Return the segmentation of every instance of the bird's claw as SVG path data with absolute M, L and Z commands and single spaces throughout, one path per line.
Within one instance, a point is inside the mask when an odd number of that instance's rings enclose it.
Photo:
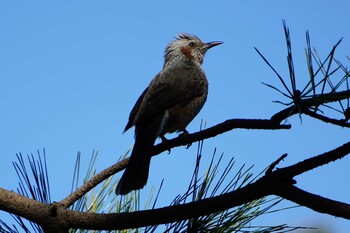
M 162 141 L 162 143 L 167 143 L 165 142 L 169 141 L 164 135 L 160 135 L 160 137 Z
M 169 140 L 167 138 L 166 139 L 164 135 L 160 135 L 160 137 L 162 141 L 162 143 L 167 143 Z M 167 150 L 169 155 L 171 152 L 171 148 L 170 148 Z
M 183 137 L 189 134 L 189 133 L 185 128 L 180 135 L 179 136 L 179 137 Z
M 189 134 L 189 133 L 185 128 L 183 131 L 179 136 L 179 137 L 183 137 Z M 186 149 L 188 149 L 192 144 L 193 143 L 189 143 L 188 145 L 187 143 Z

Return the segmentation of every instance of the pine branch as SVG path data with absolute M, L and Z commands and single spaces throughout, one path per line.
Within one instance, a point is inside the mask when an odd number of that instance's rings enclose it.
M 239 119 L 231 119 L 221 123 L 208 129 L 191 134 L 179 136 L 173 139 L 165 141 L 155 146 L 153 150 L 153 156 L 157 155 L 163 152 L 179 146 L 186 146 L 192 143 L 202 140 L 210 138 L 231 130 L 236 129 L 262 129 L 266 130 L 283 129 L 290 129 L 290 125 L 279 124 L 272 120 L 261 120 Z M 103 181 L 109 177 L 123 170 L 127 165 L 129 161 L 129 158 L 126 158 L 111 166 L 105 169 L 97 174 L 68 196 L 64 199 L 59 202 L 64 206 L 69 207 L 76 201 L 86 194 L 89 191 Z
M 189 203 L 151 210 L 139 211 L 128 213 L 100 214 L 92 213 L 86 213 L 68 210 L 66 207 L 58 203 L 52 204 L 44 204 L 12 192 L 0 188 L 0 209 L 12 213 L 19 215 L 39 224 L 45 229 L 45 226 L 55 226 L 62 229 L 67 228 L 73 228 L 103 230 L 132 228 L 159 224 L 193 218 L 224 210 L 273 194 L 301 203 L 307 207 L 340 217 L 350 219 L 350 205 L 321 197 L 310 202 L 310 197 L 315 198 L 314 194 L 300 195 L 302 192 L 293 186 L 293 177 L 328 163 L 342 158 L 350 153 L 350 141 L 342 146 L 330 151 L 285 168 L 281 168 L 266 175 L 254 182 L 236 190 L 213 197 Z M 335 204 L 333 208 L 315 207 L 316 203 Z M 37 214 L 33 215 L 34 210 Z

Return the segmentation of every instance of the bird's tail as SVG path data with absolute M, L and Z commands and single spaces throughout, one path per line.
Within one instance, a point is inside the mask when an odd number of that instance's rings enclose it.
M 129 162 L 119 182 L 115 191 L 117 195 L 124 195 L 134 190 L 140 189 L 144 187 L 147 181 L 148 177 L 150 163 L 152 155 L 152 152 L 155 141 L 158 136 L 158 127 L 154 127 L 154 125 L 148 125 L 145 127 L 137 127 L 136 131 L 136 135 L 135 142 L 130 158 Z

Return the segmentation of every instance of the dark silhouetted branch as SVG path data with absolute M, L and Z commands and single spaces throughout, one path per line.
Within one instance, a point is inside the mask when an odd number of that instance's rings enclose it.
M 268 172 L 267 174 L 256 181 L 236 190 L 217 196 L 194 202 L 150 210 L 139 211 L 127 213 L 101 214 L 80 212 L 67 210 L 66 206 L 59 203 L 49 205 L 35 201 L 15 193 L 0 188 L 0 209 L 12 213 L 17 214 L 26 218 L 43 226 L 47 226 L 48 223 L 57 224 L 52 228 L 59 229 L 75 228 L 84 229 L 106 230 L 134 228 L 160 224 L 194 218 L 216 212 L 225 210 L 263 197 L 269 195 L 276 195 L 307 207 L 319 212 L 326 213 L 345 218 L 350 219 L 349 204 L 338 202 L 301 190 L 294 186 L 293 178 L 298 175 L 323 165 L 341 158 L 350 153 L 350 142 L 349 142 L 335 149 L 287 167 Z M 33 208 L 41 213 L 37 215 L 32 215 Z M 272 164 L 272 168 L 281 161 L 282 157 Z M 121 170 L 121 166 L 114 168 Z
M 349 204 L 333 200 L 317 195 L 307 192 L 296 187 L 292 185 L 281 185 L 276 190 L 275 194 L 283 198 L 291 201 L 298 204 L 309 208 L 315 211 L 321 213 L 325 213 L 337 217 L 341 217 L 346 219 L 350 219 L 350 206 Z

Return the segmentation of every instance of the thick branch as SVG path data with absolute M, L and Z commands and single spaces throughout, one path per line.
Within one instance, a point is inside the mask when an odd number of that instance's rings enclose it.
M 43 226 L 47 226 L 51 224 L 57 225 L 51 229 L 64 229 L 71 228 L 104 230 L 133 228 L 151 225 L 161 224 L 193 218 L 228 209 L 263 197 L 269 195 L 276 195 L 290 200 L 319 212 L 326 213 L 345 218 L 350 220 L 350 207 L 348 204 L 335 201 L 306 192 L 297 188 L 292 185 L 291 179 L 295 176 L 310 170 L 316 167 L 342 157 L 350 153 L 350 142 L 333 150 L 306 160 L 288 167 L 279 169 L 269 173 L 255 182 L 245 186 L 245 187 L 214 197 L 195 202 L 151 210 L 140 211 L 128 213 L 100 214 L 92 213 L 85 213 L 67 210 L 65 206 L 59 204 L 47 205 L 27 198 L 15 193 L 0 189 L 0 209 L 17 214 L 26 218 Z M 33 215 L 33 211 L 38 214 Z
M 54 210 L 51 205 L 42 203 L 37 201 L 13 192 L 0 188 L 0 209 L 9 213 L 15 214 L 27 219 L 38 224 L 43 228 L 45 232 L 67 232 L 68 228 L 63 217 L 60 221 L 57 221 Z
M 317 195 L 307 192 L 296 187 L 292 185 L 283 185 L 278 187 L 275 194 L 286 199 L 298 204 L 309 208 L 317 212 L 329 214 L 336 217 L 340 217 L 350 219 L 350 205 L 342 202 L 336 201 Z
M 73 228 L 85 229 L 102 230 L 124 229 L 141 227 L 153 225 L 161 224 L 193 218 L 225 210 L 263 197 L 271 193 L 272 188 L 272 184 L 265 179 L 262 179 L 254 183 L 240 189 L 218 196 L 190 203 L 166 207 L 152 210 L 148 210 L 126 213 L 103 214 L 85 213 L 70 211 L 63 208 L 58 212 L 60 216 L 64 216 L 69 221 L 69 225 Z
M 23 196 L 14 192 L 6 190 L 2 188 L 0 188 L 0 209 L 7 212 L 19 215 L 31 221 L 35 221 L 38 217 L 40 218 L 44 218 L 50 215 L 49 214 L 49 213 L 45 211 L 45 209 L 47 205 L 43 203 L 31 199 Z M 38 214 L 34 217 L 33 213 L 34 213 Z

